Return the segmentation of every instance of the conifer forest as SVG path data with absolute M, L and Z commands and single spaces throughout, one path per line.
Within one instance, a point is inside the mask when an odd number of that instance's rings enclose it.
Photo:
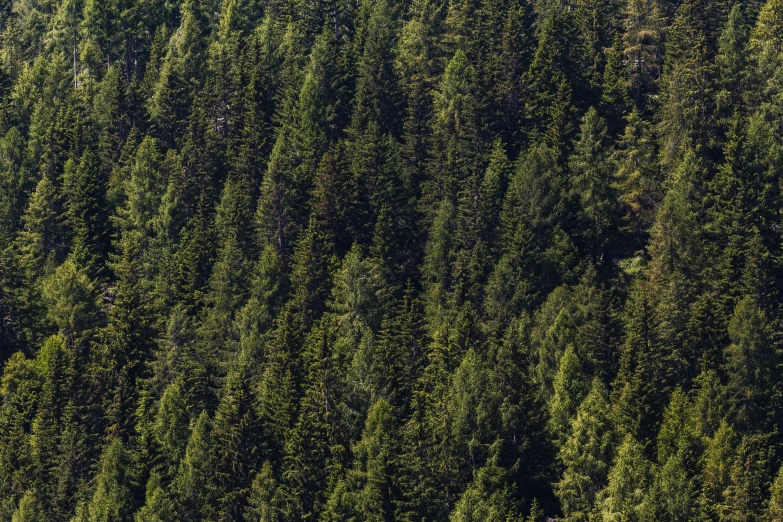
M 0 0 L 0 522 L 338 522 L 783 522 L 783 0 Z

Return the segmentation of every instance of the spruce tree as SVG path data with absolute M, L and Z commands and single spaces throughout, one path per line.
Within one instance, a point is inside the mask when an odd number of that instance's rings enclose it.
M 553 383 L 553 394 L 549 404 L 550 416 L 549 424 L 552 435 L 559 445 L 563 444 L 570 431 L 570 424 L 587 390 L 585 377 L 582 372 L 581 364 L 572 345 L 568 345 L 560 359 L 558 371 Z
M 765 515 L 765 519 L 771 522 L 783 519 L 783 491 L 780 490 L 783 488 L 783 476 L 779 471 L 770 489 L 770 500 Z
M 770 387 L 768 383 L 770 379 L 769 370 L 774 364 L 774 354 L 770 349 L 768 337 L 768 327 L 763 314 L 757 307 L 751 298 L 746 298 L 738 303 L 729 326 L 729 333 L 733 343 L 725 351 L 725 370 L 728 378 L 727 389 L 731 406 L 731 415 L 738 429 L 750 430 L 752 426 L 763 426 L 764 418 L 769 410 L 766 399 Z
M 608 474 L 606 488 L 602 491 L 599 510 L 601 519 L 605 521 L 620 520 L 644 520 L 647 511 L 648 493 L 647 489 L 650 485 L 650 463 L 646 460 L 642 446 L 629 435 L 619 447 L 611 469 Z
M 709 439 L 705 449 L 701 475 L 702 481 L 701 491 L 698 502 L 699 508 L 699 516 L 713 520 L 720 519 L 723 495 L 729 485 L 732 457 L 737 443 L 736 434 L 727 423 L 723 422 L 713 437 Z
M 209 520 L 214 518 L 217 513 L 215 485 L 209 479 L 214 469 L 214 441 L 211 435 L 211 420 L 206 412 L 202 412 L 192 423 L 191 430 L 184 456 L 178 467 L 172 486 L 172 491 L 175 504 L 177 517 L 192 520 Z
M 102 453 L 100 464 L 100 470 L 96 477 L 96 483 L 94 493 L 86 508 L 87 518 L 88 522 L 111 522 L 125 520 L 131 517 L 135 509 L 133 486 L 134 479 L 133 475 L 134 471 L 128 450 L 118 438 L 113 438 L 106 445 Z
M 393 480 L 395 473 L 395 439 L 396 431 L 392 408 L 382 397 L 370 409 L 361 439 L 353 449 L 355 457 L 354 466 L 348 470 L 344 479 L 338 482 L 333 489 L 322 516 L 326 520 L 340 520 L 353 518 L 358 520 L 379 521 L 391 520 L 394 516 L 393 504 L 395 492 Z
M 607 124 L 592 107 L 584 116 L 580 129 L 580 136 L 574 147 L 574 151 L 569 160 L 569 167 L 573 174 L 573 180 L 571 185 L 572 197 L 581 202 L 581 211 L 579 217 L 580 228 L 585 229 L 583 241 L 585 248 L 595 262 L 601 261 L 608 253 L 606 249 L 610 246 L 616 219 L 615 200 L 611 173 L 608 160 L 610 153 L 607 149 Z
M 571 426 L 571 432 L 560 451 L 559 457 L 563 465 L 563 471 L 560 481 L 555 484 L 554 488 L 566 520 L 587 520 L 601 491 L 606 483 L 612 454 L 613 428 L 607 414 L 607 400 L 605 386 L 596 378 L 590 391 L 578 409 Z
M 423 202 L 432 204 L 448 197 L 455 198 L 471 176 L 477 175 L 483 166 L 480 162 L 483 151 L 478 119 L 476 95 L 476 74 L 467 57 L 462 51 L 457 51 L 450 61 L 442 77 L 434 98 L 432 129 L 433 129 L 433 160 L 429 166 L 428 185 L 424 187 Z
M 512 500 L 512 492 L 507 482 L 508 478 L 504 469 L 496 464 L 497 456 L 493 456 L 484 467 L 478 470 L 473 481 L 463 493 L 449 517 L 452 522 L 470 522 L 482 520 L 496 522 L 512 519 L 518 515 Z
M 106 216 L 101 214 L 104 207 L 105 181 L 101 176 L 96 156 L 88 149 L 78 161 L 65 166 L 64 181 L 66 197 L 65 205 L 68 224 L 73 238 L 70 251 L 74 261 L 92 277 L 101 278 L 105 273 L 104 265 L 108 251 L 108 231 L 106 227 Z
M 101 322 L 101 318 L 98 302 L 98 294 L 95 284 L 85 272 L 79 268 L 74 261 L 68 259 L 49 276 L 45 280 L 41 291 L 42 299 L 47 309 L 47 316 L 57 328 L 64 339 L 68 348 L 74 352 L 79 353 L 88 348 L 88 342 L 95 329 Z
M 769 459 L 767 446 L 764 436 L 756 435 L 746 435 L 742 439 L 735 451 L 730 470 L 728 486 L 724 492 L 724 499 L 721 516 L 722 520 L 737 521 L 750 521 L 761 517 L 764 499 L 769 485 Z

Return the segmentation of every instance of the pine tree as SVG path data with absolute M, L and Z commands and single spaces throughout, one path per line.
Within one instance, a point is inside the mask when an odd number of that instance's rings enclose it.
M 500 312 L 512 317 L 524 309 L 530 309 L 540 300 L 540 295 L 557 285 L 570 269 L 568 255 L 564 252 L 555 253 L 556 245 L 551 245 L 548 239 L 550 232 L 556 234 L 559 225 L 563 219 L 564 183 L 562 170 L 558 165 L 555 151 L 543 144 L 532 148 L 518 160 L 516 172 L 510 180 L 500 217 L 500 242 L 502 255 L 487 286 L 487 299 L 492 299 L 496 305 L 491 307 L 489 302 L 484 305 L 488 313 Z M 545 270 L 550 253 L 558 266 Z
M 264 341 L 268 339 L 271 334 L 273 319 L 278 316 L 283 304 L 287 289 L 287 280 L 277 251 L 271 246 L 267 246 L 261 253 L 252 270 L 253 277 L 250 286 L 248 302 L 237 315 L 235 327 L 238 331 L 240 349 L 245 350 L 252 355 L 256 355 L 262 353 Z
M 441 63 L 444 51 L 442 42 L 445 26 L 444 19 L 447 11 L 440 1 L 418 0 L 411 5 L 409 19 L 402 28 L 400 38 L 397 65 L 407 102 L 403 127 L 403 153 L 406 177 L 414 181 L 417 185 L 424 180 L 431 139 L 431 130 L 429 125 L 433 101 L 433 86 L 442 72 Z
M 327 133 L 330 116 L 336 96 L 334 86 L 337 81 L 335 67 L 337 48 L 333 34 L 326 30 L 318 38 L 311 53 L 308 67 L 297 96 L 292 93 L 298 83 L 287 86 L 290 90 L 282 108 L 283 128 L 278 132 L 268 165 L 267 173 L 262 184 L 256 219 L 261 236 L 262 244 L 274 244 L 282 256 L 288 257 L 307 227 L 307 198 L 313 186 L 317 167 L 328 147 Z
M 662 275 L 680 272 L 691 273 L 699 269 L 701 244 L 698 225 L 701 211 L 699 198 L 701 198 L 700 175 L 703 171 L 694 153 L 690 152 L 686 154 L 681 164 L 664 185 L 666 192 L 658 211 L 655 223 L 652 229 L 649 249 L 652 260 L 651 270 Z
M 747 96 L 755 107 L 759 105 L 769 107 L 770 97 L 780 90 L 775 77 L 780 65 L 780 54 L 783 42 L 783 20 L 781 20 L 781 4 L 776 0 L 767 0 L 759 12 L 755 25 L 751 31 L 747 48 L 749 52 L 751 63 L 757 67 L 749 69 L 752 85 L 756 88 L 749 90 Z
M 605 64 L 604 50 L 611 47 L 612 41 L 618 31 L 620 10 L 623 4 L 614 0 L 603 2 L 588 1 L 575 3 L 575 24 L 579 30 L 580 48 L 581 59 L 580 63 L 587 72 L 586 76 L 590 86 L 594 89 L 601 86 Z
M 607 340 L 607 326 L 608 318 L 595 311 L 602 310 L 605 297 L 602 291 L 596 287 L 596 272 L 591 269 L 584 274 L 580 284 L 572 288 L 564 285 L 552 292 L 537 312 L 530 333 L 530 341 L 536 361 L 535 368 L 537 383 L 540 387 L 543 399 L 550 400 L 553 392 L 553 382 L 557 373 L 561 359 L 568 346 L 572 345 L 583 369 L 585 375 L 611 374 L 612 367 Z
M 214 259 L 214 237 L 210 228 L 210 220 L 211 214 L 208 208 L 208 199 L 203 193 L 198 202 L 195 213 L 188 222 L 184 230 L 180 231 L 181 237 L 173 261 L 172 290 L 178 300 L 190 306 L 200 304 L 209 276 L 211 266 Z
M 253 480 L 248 499 L 248 506 L 245 511 L 245 520 L 249 521 L 270 522 L 275 522 L 281 519 L 279 504 L 279 499 L 277 495 L 277 484 L 269 461 L 265 461 L 262 467 Z
M 712 437 L 717 431 L 725 415 L 725 390 L 722 385 L 716 371 L 708 370 L 701 373 L 694 381 L 696 388 L 693 393 L 694 397 L 694 414 L 699 426 L 699 430 L 705 437 Z
M 723 422 L 712 438 L 708 440 L 704 455 L 703 466 L 701 474 L 702 480 L 701 493 L 698 500 L 699 508 L 699 515 L 709 520 L 718 520 L 721 516 L 721 510 L 723 495 L 729 485 L 729 480 L 733 454 L 736 447 L 736 434 L 728 424 Z
M 624 520 L 643 520 L 647 510 L 648 494 L 647 490 L 650 486 L 650 463 L 646 460 L 642 446 L 628 434 L 619 447 L 611 469 L 608 474 L 606 487 L 600 494 L 599 510 L 601 515 L 601 519 L 605 521 Z
M 57 454 L 58 450 L 57 443 L 64 423 L 68 398 L 71 394 L 72 379 L 70 355 L 59 337 L 51 337 L 44 344 L 35 360 L 43 379 L 36 415 L 32 422 L 30 445 L 38 473 L 36 479 L 36 495 L 39 501 L 48 502 L 55 494 Z
M 769 459 L 767 445 L 764 436 L 754 435 L 746 435 L 742 439 L 732 460 L 728 486 L 724 492 L 724 501 L 722 507 L 721 519 L 733 522 L 756 520 L 761 517 L 763 503 L 769 483 Z
M 663 76 L 661 118 L 659 125 L 662 141 L 662 162 L 671 165 L 682 159 L 684 153 L 691 147 L 710 161 L 712 149 L 715 145 L 716 123 L 714 119 L 715 86 L 711 42 L 716 27 L 711 27 L 710 15 L 716 14 L 724 2 L 707 3 L 697 0 L 687 0 L 679 6 L 667 35 L 666 52 L 668 73 Z
M 657 456 L 660 466 L 657 471 L 656 486 L 659 496 L 656 502 L 662 505 L 670 520 L 689 520 L 695 511 L 696 489 L 699 479 L 689 471 L 697 468 L 702 449 L 692 416 L 692 405 L 681 389 L 676 388 L 665 413 L 657 441 Z
M 735 5 L 732 9 L 719 40 L 718 53 L 716 57 L 718 80 L 720 90 L 717 95 L 716 109 L 721 116 L 726 119 L 730 118 L 745 97 L 745 91 L 748 82 L 747 59 L 746 49 L 749 30 L 745 17 L 740 5 Z
M 335 316 L 339 330 L 334 348 L 336 357 L 344 367 L 341 371 L 346 372 L 348 380 L 354 384 L 348 388 L 353 406 L 363 413 L 365 409 L 376 397 L 390 394 L 391 390 L 383 386 L 388 369 L 377 350 L 374 333 L 380 329 L 382 320 L 382 308 L 389 300 L 384 291 L 385 283 L 378 265 L 370 259 L 363 259 L 358 248 L 354 247 L 343 260 L 342 266 L 333 276 L 332 298 L 329 303 L 329 307 Z
M 663 67 L 665 28 L 668 24 L 667 9 L 669 2 L 665 0 L 661 1 L 648 2 L 643 0 L 632 0 L 627 3 L 625 14 L 625 23 L 626 29 L 623 35 L 623 53 L 626 59 L 631 94 L 641 112 L 648 107 L 651 98 L 657 94 Z
M 571 185 L 572 197 L 579 200 L 581 204 L 581 213 L 579 220 L 586 231 L 583 240 L 587 251 L 595 262 L 602 261 L 610 245 L 616 220 L 615 197 L 608 163 L 609 153 L 607 143 L 608 132 L 606 122 L 600 117 L 595 109 L 591 108 L 585 115 L 582 121 L 579 138 L 574 147 L 574 151 L 569 160 L 569 165 L 574 177 Z
M 243 2 L 231 1 L 222 4 L 214 30 L 215 34 L 207 51 L 207 66 L 210 73 L 205 88 L 215 109 L 214 117 L 219 124 L 218 133 L 226 143 L 231 155 L 242 129 L 243 98 L 241 93 L 243 78 L 241 59 L 241 45 L 245 30 L 246 15 L 242 12 Z
M 490 458 L 491 445 L 495 442 L 492 435 L 499 431 L 497 412 L 500 408 L 501 398 L 493 388 L 491 371 L 487 362 L 471 348 L 463 357 L 459 366 L 453 374 L 448 402 L 449 419 L 455 452 L 458 456 L 454 461 L 463 475 L 457 485 L 461 490 L 467 483 L 467 479 L 477 471 L 479 467 Z
M 108 314 L 108 325 L 101 333 L 101 347 L 96 358 L 101 362 L 101 372 L 105 372 L 110 389 L 106 404 L 108 421 L 120 434 L 132 429 L 129 422 L 137 406 L 138 381 L 147 375 L 146 363 L 151 359 L 157 334 L 155 311 L 144 268 L 141 234 L 128 231 L 120 242 L 120 258 L 113 267 L 118 279 L 112 306 Z
M 779 471 L 770 489 L 770 498 L 765 515 L 765 520 L 771 522 L 783 519 L 783 474 Z
M 510 148 L 509 153 L 513 156 L 518 149 L 519 136 L 522 131 L 518 124 L 523 115 L 524 105 L 522 95 L 521 80 L 531 61 L 533 52 L 532 39 L 532 27 L 534 18 L 530 4 L 524 4 L 512 6 L 507 10 L 503 24 L 500 55 L 496 63 L 497 72 L 493 75 L 488 75 L 487 79 L 493 83 L 497 99 L 497 109 L 500 113 L 497 117 L 502 123 L 502 139 Z M 495 32 L 497 25 L 489 30 Z
M 763 426 L 765 414 L 768 410 L 766 397 L 771 385 L 767 384 L 770 379 L 769 370 L 774 364 L 774 355 L 769 345 L 767 324 L 763 314 L 757 307 L 751 298 L 745 298 L 737 304 L 729 326 L 729 333 L 733 343 L 725 351 L 726 364 L 725 368 L 728 378 L 727 389 L 732 410 L 732 415 L 738 428 L 742 427 L 743 431 L 748 430 L 753 426 Z
M 484 259 L 497 248 L 495 241 L 500 218 L 500 190 L 505 183 L 509 168 L 508 161 L 499 143 L 497 143 L 490 157 L 490 163 L 481 177 L 477 171 L 465 183 L 458 200 L 457 219 L 457 235 L 459 247 L 454 270 L 455 278 L 458 282 L 458 301 L 465 301 L 480 312 L 483 298 L 483 288 L 489 272 L 487 265 L 479 261 Z
M 777 202 L 780 198 L 779 191 L 776 186 L 779 175 L 777 158 L 781 150 L 771 126 L 759 115 L 753 115 L 746 121 L 739 119 L 730 131 L 725 154 L 727 161 L 719 169 L 710 185 L 711 190 L 715 192 L 715 206 L 711 208 L 709 216 L 717 235 L 714 244 L 721 258 L 715 277 L 721 286 L 726 284 L 727 272 L 737 270 L 737 266 L 749 266 L 758 262 L 750 260 L 755 256 L 765 257 L 764 250 L 777 251 L 780 243 L 777 237 L 765 230 L 771 220 L 777 219 Z M 754 270 L 758 270 L 754 276 L 763 280 L 769 275 L 762 261 Z M 743 291 L 729 283 L 726 292 L 737 297 Z M 728 309 L 723 313 L 730 314 Z
M 215 413 L 212 436 L 216 440 L 223 441 L 213 454 L 216 460 L 214 472 L 216 493 L 219 505 L 219 519 L 224 520 L 240 520 L 245 507 L 248 488 L 251 480 L 251 471 L 256 467 L 258 426 L 253 405 L 254 398 L 251 392 L 251 359 L 243 352 L 238 355 L 226 379 L 222 398 Z
M 112 56 L 114 49 L 115 27 L 118 17 L 118 1 L 102 2 L 94 0 L 86 0 L 84 7 L 84 31 L 87 38 L 87 44 L 82 50 L 82 59 L 90 64 L 99 75 L 102 67 L 110 68 L 112 61 Z
M 552 436 L 557 441 L 558 446 L 562 446 L 570 432 L 570 423 L 587 391 L 587 383 L 582 371 L 581 364 L 573 346 L 569 344 L 560 359 L 558 370 L 553 383 L 553 394 L 549 406 L 550 419 L 549 423 Z
M 95 463 L 97 455 L 89 450 L 89 440 L 95 440 L 92 436 L 93 428 L 90 424 L 95 417 L 89 409 L 76 404 L 83 403 L 80 395 L 84 393 L 77 388 L 76 399 L 67 403 L 62 414 L 60 435 L 57 440 L 57 452 L 54 491 L 51 499 L 50 510 L 57 519 L 62 520 L 69 519 L 76 506 L 85 481 Z
M 298 418 L 286 437 L 283 477 L 286 485 L 286 516 L 290 518 L 310 518 L 321 512 L 326 502 L 326 486 L 334 467 L 339 465 L 339 453 L 345 450 L 340 448 L 341 426 L 339 383 L 339 367 L 331 348 L 334 344 L 335 330 L 331 318 L 327 315 L 308 335 L 302 357 L 306 364 L 302 396 L 299 402 Z
M 50 179 L 45 176 L 39 182 L 29 200 L 27 208 L 21 219 L 22 225 L 13 244 L 20 281 L 17 299 L 20 309 L 20 321 L 26 331 L 19 333 L 30 342 L 37 338 L 45 328 L 40 324 L 41 304 L 37 297 L 41 289 L 43 276 L 51 274 L 64 258 L 64 229 L 58 221 L 59 203 L 55 188 Z
M 629 92 L 630 88 L 627 71 L 624 64 L 623 43 L 620 37 L 616 36 L 607 54 L 602 83 L 601 103 L 600 104 L 602 111 L 606 116 L 609 131 L 611 136 L 617 136 L 622 126 L 622 121 L 631 103 Z
M 209 477 L 214 469 L 214 442 L 211 435 L 211 421 L 206 412 L 202 412 L 193 422 L 191 428 L 191 433 L 184 456 L 178 468 L 172 487 L 177 517 L 190 520 L 212 520 L 216 515 L 216 496 L 214 484 L 205 479 Z
M 159 476 L 153 473 L 150 477 L 146 487 L 145 503 L 134 515 L 134 522 L 157 522 L 167 520 L 173 520 L 175 516 L 175 507 L 168 494 L 161 484 L 161 480 Z
M 95 285 L 88 275 L 75 264 L 72 260 L 68 259 L 44 280 L 41 292 L 42 299 L 47 309 L 47 316 L 54 324 L 64 338 L 67 346 L 73 352 L 79 353 L 86 349 L 90 336 L 94 334 L 94 328 L 99 325 L 101 319 L 98 304 L 98 295 Z
M 220 243 L 217 249 L 216 259 L 203 300 L 205 306 L 201 313 L 201 323 L 197 331 L 199 338 L 201 357 L 211 373 L 217 377 L 224 375 L 225 370 L 220 367 L 236 354 L 236 337 L 231 330 L 235 316 L 247 298 L 247 287 L 251 266 L 250 261 L 254 253 L 252 237 L 252 191 L 248 180 L 236 179 L 229 177 L 226 181 L 221 200 L 216 210 L 214 235 Z
M 100 214 L 104 207 L 105 187 L 105 180 L 101 177 L 96 157 L 88 148 L 80 159 L 78 165 L 74 162 L 65 168 L 64 181 L 66 196 L 65 206 L 68 223 L 73 238 L 70 251 L 74 261 L 92 277 L 99 279 L 104 276 L 104 265 L 108 251 L 108 238 L 105 220 L 106 216 Z
M 128 450 L 119 439 L 114 438 L 106 444 L 101 457 L 100 470 L 96 478 L 96 484 L 92 498 L 87 506 L 87 521 L 92 522 L 117 522 L 129 519 L 135 510 L 133 490 L 133 465 Z
M 457 468 L 449 434 L 448 415 L 446 395 L 449 375 L 445 365 L 443 347 L 435 345 L 429 348 L 426 354 L 428 364 L 422 371 L 414 389 L 411 404 L 412 413 L 403 429 L 404 439 L 401 475 L 404 495 L 397 507 L 398 517 L 406 520 L 422 518 L 442 518 L 447 516 L 455 500 L 453 483 L 457 477 Z
M 430 204 L 440 201 L 446 197 L 456 197 L 467 180 L 481 172 L 483 166 L 480 161 L 483 150 L 483 143 L 478 120 L 476 94 L 476 74 L 467 57 L 462 51 L 457 51 L 450 61 L 441 79 L 439 87 L 434 96 L 432 130 L 433 128 L 433 161 L 429 164 L 428 185 L 424 187 L 422 204 Z
M 19 502 L 19 506 L 13 514 L 11 521 L 14 522 L 37 522 L 46 520 L 43 507 L 34 490 L 27 490 Z
M 630 235 L 636 246 L 646 238 L 654 220 L 656 207 L 662 198 L 660 178 L 658 173 L 655 155 L 656 149 L 652 132 L 649 123 L 642 119 L 640 113 L 634 109 L 628 116 L 624 133 L 620 138 L 612 159 L 617 166 L 617 188 L 623 209 L 622 231 Z
M 434 315 L 435 310 L 446 308 L 444 302 L 453 288 L 454 283 L 452 269 L 457 253 L 456 234 L 456 211 L 454 203 L 450 198 L 446 198 L 440 203 L 430 231 L 430 238 L 425 248 L 425 256 L 422 271 L 426 287 L 427 306 L 434 308 L 428 311 L 431 315 L 433 322 L 443 314 Z
M 559 117 L 565 120 L 558 125 L 560 133 L 558 137 L 564 144 L 570 133 L 566 131 L 573 122 L 572 97 L 576 105 L 581 106 L 585 100 L 583 69 L 579 65 L 579 39 L 571 11 L 567 10 L 553 9 L 546 14 L 539 26 L 537 47 L 529 68 L 523 80 L 527 92 L 532 93 L 524 111 L 529 122 L 525 126 L 532 141 L 542 135 Z
M 0 221 L 8 232 L 19 224 L 19 218 L 23 213 L 30 194 L 35 188 L 35 180 L 30 168 L 29 156 L 24 149 L 25 140 L 20 131 L 17 127 L 10 127 L 0 141 L 0 163 L 3 173 L 0 177 L 0 191 L 3 195 L 3 203 L 0 207 Z M 6 98 L 8 87 L 4 69 L 0 68 L 0 100 L 7 104 Z M 0 124 L 0 128 L 5 128 L 5 125 Z M 12 239 L 5 236 L 4 240 Z
M 294 376 L 300 373 L 293 360 L 294 355 L 288 346 L 289 342 L 301 342 L 301 326 L 293 313 L 280 315 L 279 327 L 264 349 L 266 364 L 255 386 L 257 417 L 263 428 L 263 444 L 260 448 L 263 458 L 278 463 L 283 456 L 283 452 L 288 433 L 295 419 L 297 391 L 294 387 L 297 383 Z
M 10 517 L 16 508 L 16 504 L 30 486 L 30 480 L 34 475 L 34 462 L 32 458 L 29 437 L 29 425 L 34 415 L 40 392 L 41 384 L 40 372 L 34 360 L 26 358 L 22 352 L 18 352 L 7 360 L 4 370 L 2 384 L 2 390 L 4 405 L 0 419 L 3 428 L 0 449 L 0 471 L 2 479 L 1 485 L 4 499 L 0 505 L 4 515 Z
M 611 460 L 612 442 L 612 427 L 607 416 L 607 402 L 606 391 L 602 383 L 596 378 L 590 391 L 578 409 L 571 426 L 571 432 L 560 451 L 560 459 L 564 468 L 561 480 L 554 485 L 555 493 L 560 501 L 562 510 L 566 520 L 587 520 L 599 493 L 606 482 Z
M 494 522 L 506 521 L 518 516 L 512 499 L 511 489 L 507 482 L 508 478 L 506 470 L 497 464 L 497 455 L 494 455 L 484 467 L 478 470 L 473 481 L 462 495 L 449 517 L 450 521 L 457 522 L 489 521 Z
M 161 166 L 162 160 L 159 146 L 155 139 L 148 136 L 139 145 L 135 152 L 128 178 L 124 180 L 122 191 L 124 198 L 124 204 L 117 210 L 116 223 L 121 230 L 126 233 L 134 231 L 149 235 L 153 226 L 153 221 L 160 205 L 163 194 L 164 181 Z
M 152 426 L 152 431 L 156 440 L 160 447 L 160 451 L 167 464 L 166 475 L 171 475 L 178 465 L 185 452 L 187 441 L 190 433 L 188 407 L 184 393 L 184 379 L 180 376 L 167 386 L 160 399 L 158 407 Z M 161 477 L 156 478 L 159 482 Z
M 357 146 L 362 146 L 369 125 L 377 125 L 379 135 L 383 136 L 388 133 L 394 136 L 399 136 L 400 125 L 395 116 L 399 113 L 400 95 L 398 84 L 397 72 L 394 67 L 393 57 L 396 40 L 396 9 L 383 0 L 371 3 L 369 17 L 361 28 L 361 35 L 363 47 L 359 61 L 356 83 L 356 92 L 354 96 L 353 119 L 349 133 L 353 136 Z
M 108 71 L 100 86 L 100 91 L 95 95 L 94 108 L 100 115 L 96 122 L 99 128 L 98 147 L 96 153 L 99 162 L 102 179 L 109 179 L 112 170 L 121 158 L 124 146 L 131 133 L 132 99 L 128 92 L 127 77 L 121 70 L 120 65 L 114 64 Z
M 237 94 L 239 101 L 231 100 L 245 111 L 235 118 L 239 133 L 236 156 L 237 171 L 246 171 L 249 179 L 259 179 L 264 171 L 268 155 L 271 151 L 273 132 L 271 125 L 275 109 L 275 96 L 277 87 L 274 75 L 279 71 L 281 59 L 279 51 L 281 35 L 279 25 L 271 15 L 267 14 L 257 28 L 246 37 L 240 59 L 241 85 Z M 266 156 L 263 161 L 257 161 L 260 155 Z
M 393 482 L 394 472 L 395 437 L 396 433 L 393 411 L 388 403 L 382 397 L 371 406 L 361 438 L 353 449 L 355 457 L 354 465 L 346 474 L 345 479 L 335 486 L 321 516 L 326 520 L 354 519 L 372 521 L 392 520 L 394 515 L 393 504 L 395 491 Z
M 158 80 L 149 99 L 148 108 L 155 134 L 165 144 L 171 146 L 183 134 L 185 122 L 190 114 L 191 105 L 196 98 L 196 91 L 203 85 L 206 68 L 209 23 L 206 3 L 201 0 L 188 0 L 183 3 L 180 14 L 180 24 L 169 40 L 166 55 L 161 65 Z

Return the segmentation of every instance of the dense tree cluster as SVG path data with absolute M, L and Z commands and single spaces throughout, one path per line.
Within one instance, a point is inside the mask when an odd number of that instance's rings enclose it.
M 0 519 L 16 522 L 333 521 L 628 521 L 783 521 L 783 0 L 294 0 L 0 0 L 0 491 Z

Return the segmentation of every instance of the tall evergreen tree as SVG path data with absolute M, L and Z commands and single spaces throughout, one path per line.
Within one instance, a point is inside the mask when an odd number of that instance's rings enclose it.
M 602 261 L 610 243 L 616 219 L 616 211 L 613 207 L 616 200 L 614 193 L 608 159 L 610 155 L 607 143 L 608 132 L 606 123 L 592 107 L 584 116 L 580 130 L 580 136 L 574 147 L 574 151 L 569 161 L 569 166 L 574 176 L 571 185 L 572 197 L 581 202 L 580 228 L 586 229 L 583 240 L 587 251 L 595 261 Z
M 566 520 L 587 520 L 594 506 L 596 499 L 606 482 L 611 460 L 613 428 L 607 415 L 607 400 L 605 387 L 596 378 L 590 391 L 580 406 L 571 425 L 571 432 L 561 450 L 560 455 L 564 470 L 561 479 L 554 487 Z

